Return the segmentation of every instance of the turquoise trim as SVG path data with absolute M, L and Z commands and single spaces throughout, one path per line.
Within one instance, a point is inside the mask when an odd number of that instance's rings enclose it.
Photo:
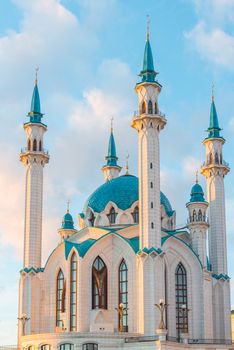
M 212 274 L 212 277 L 216 279 L 217 280 L 227 280 L 225 281 L 230 280 L 230 277 L 226 274 Z
M 20 270 L 20 273 L 24 272 L 27 273 L 33 272 L 35 273 L 44 272 L 44 268 L 40 267 L 42 268 L 36 268 L 36 269 L 33 267 L 29 268 L 25 268 Z
M 149 255 L 153 252 L 154 252 L 158 255 L 162 254 L 163 252 L 161 248 L 153 248 L 155 247 L 148 248 L 144 247 L 141 251 L 140 249 L 137 254 L 139 254 L 139 256 L 142 252 L 147 254 Z
M 212 266 L 208 257 L 208 255 L 206 261 L 207 259 L 207 270 L 211 272 L 212 270 Z
M 83 210 L 85 214 L 88 208 L 92 209 L 94 212 L 98 213 L 103 212 L 105 208 L 109 202 L 115 203 L 119 209 L 125 210 L 130 208 L 134 202 L 138 201 L 139 197 L 138 182 L 138 178 L 134 176 L 130 175 L 123 175 L 109 181 L 100 186 L 87 200 L 85 204 Z M 160 195 L 160 202 L 164 207 L 167 215 L 171 217 L 174 213 L 170 203 L 166 196 L 161 192 Z
M 207 131 L 208 131 L 208 138 L 220 138 L 220 133 L 221 129 L 219 126 L 218 117 L 215 105 L 214 100 L 212 100 L 210 111 L 210 123 L 209 127 Z

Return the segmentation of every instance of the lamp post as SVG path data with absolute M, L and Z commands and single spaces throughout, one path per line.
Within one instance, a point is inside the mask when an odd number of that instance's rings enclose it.
M 19 318 L 17 319 L 21 322 L 22 326 L 22 336 L 26 335 L 25 334 L 25 330 L 26 322 L 31 319 L 27 317 L 26 314 L 21 314 L 23 315 Z
M 119 332 L 123 332 L 123 320 L 124 312 L 128 310 L 126 307 L 125 308 L 123 303 L 120 303 L 117 309 L 116 307 L 115 309 L 118 313 L 119 317 Z
M 156 331 L 159 337 L 159 340 L 164 341 L 166 340 L 167 331 L 164 320 L 164 313 L 166 309 L 168 306 L 168 304 L 166 304 L 164 299 L 160 299 L 158 304 L 155 304 L 155 305 L 158 309 L 160 312 L 160 320 L 159 325 Z

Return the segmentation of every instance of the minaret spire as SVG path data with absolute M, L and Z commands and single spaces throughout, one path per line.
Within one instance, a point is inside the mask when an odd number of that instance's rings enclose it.
M 105 181 L 108 181 L 119 176 L 119 174 L 122 168 L 117 164 L 118 158 L 116 154 L 116 148 L 113 131 L 113 116 L 111 119 L 111 127 L 109 140 L 108 149 L 108 153 L 106 157 L 106 163 L 102 168 L 103 174 L 104 172 L 104 177 Z

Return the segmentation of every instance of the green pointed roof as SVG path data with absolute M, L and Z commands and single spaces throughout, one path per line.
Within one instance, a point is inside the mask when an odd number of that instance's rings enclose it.
M 70 229 L 74 230 L 74 224 L 72 216 L 69 212 L 68 210 L 67 213 L 64 215 L 62 223 L 62 229 Z
M 41 123 L 41 119 L 43 116 L 42 112 L 41 114 L 40 99 L 38 87 L 37 81 L 36 79 L 35 84 L 32 96 L 30 112 L 29 111 L 28 115 L 30 118 L 30 122 L 35 123 Z
M 106 157 L 107 162 L 105 166 L 118 166 L 117 162 L 118 158 L 116 155 L 116 149 L 114 137 L 113 133 L 113 129 L 111 129 L 110 138 L 109 137 L 108 151 L 108 155 Z
M 155 78 L 157 74 L 157 73 L 154 69 L 153 55 L 152 53 L 148 32 L 147 34 L 147 38 L 145 46 L 143 63 L 143 67 L 141 73 L 140 71 L 140 75 L 142 78 L 142 82 L 155 82 Z
M 212 101 L 210 111 L 210 123 L 209 127 L 207 131 L 208 131 L 208 138 L 220 138 L 220 134 L 221 128 L 219 127 L 218 116 L 216 111 L 215 102 L 214 104 L 214 100 L 212 97 Z

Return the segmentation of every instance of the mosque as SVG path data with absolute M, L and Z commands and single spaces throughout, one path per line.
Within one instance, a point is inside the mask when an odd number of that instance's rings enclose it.
M 221 134 L 214 99 L 212 98 L 207 136 L 203 141 L 205 149 L 205 160 L 201 168 L 201 174 L 205 176 L 207 187 L 207 198 L 197 180 L 192 187 L 189 201 L 185 205 L 187 209 L 187 225 L 179 229 L 176 224 L 176 213 L 165 194 L 160 189 L 160 134 L 167 124 L 166 116 L 159 109 L 159 96 L 162 86 L 157 79 L 149 37 L 147 33 L 142 70 L 135 91 L 138 97 L 138 110 L 130 121 L 138 139 L 138 177 L 125 173 L 121 175 L 121 168 L 118 162 L 113 130 L 111 130 L 106 161 L 103 167 L 104 182 L 90 195 L 78 217 L 78 230 L 68 209 L 64 216 L 55 247 L 43 267 L 41 262 L 42 238 L 43 170 L 50 157 L 44 146 L 44 133 L 48 130 L 41 111 L 37 78 L 35 83 L 28 120 L 24 125 L 27 146 L 19 154 L 26 171 L 24 251 L 23 267 L 20 273 L 19 292 L 18 337 L 19 349 L 32 350 L 60 350 L 173 349 L 230 349 L 231 330 L 230 309 L 230 281 L 227 270 L 227 258 L 224 178 L 230 169 L 223 157 L 223 147 L 225 140 Z

